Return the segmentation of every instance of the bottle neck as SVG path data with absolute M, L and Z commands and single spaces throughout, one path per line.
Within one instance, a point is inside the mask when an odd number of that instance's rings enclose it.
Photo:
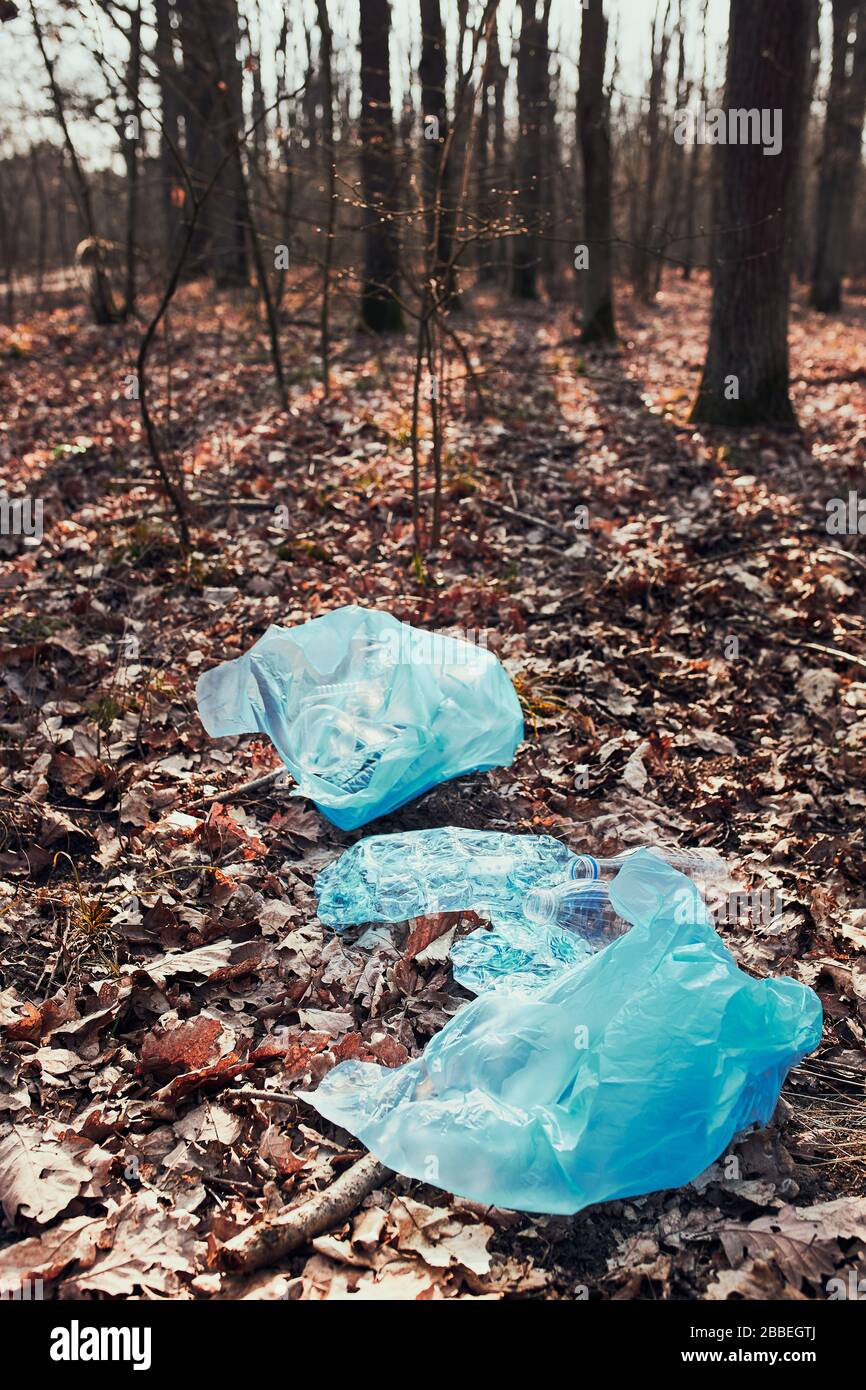
M 600 876 L 600 862 L 591 855 L 577 855 L 570 867 L 570 877 L 574 880 L 584 881 L 593 880 L 598 880 Z

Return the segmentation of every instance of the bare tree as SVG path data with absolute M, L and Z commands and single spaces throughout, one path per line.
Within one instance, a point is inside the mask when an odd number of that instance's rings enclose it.
M 141 109 L 142 29 L 142 0 L 138 0 L 130 16 L 128 37 L 129 49 L 126 78 L 127 107 L 122 124 L 122 143 L 127 175 L 127 197 L 126 220 L 124 314 L 128 315 L 134 311 L 136 298 L 136 273 L 137 251 L 136 240 L 139 211 L 138 155 L 140 139 Z
M 61 131 L 68 159 L 77 201 L 87 234 L 85 240 L 78 249 L 79 263 L 87 277 L 90 308 L 96 322 L 105 325 L 117 322 L 122 316 L 122 311 L 116 302 L 106 259 L 107 245 L 98 233 L 90 186 L 80 161 L 67 123 L 63 99 L 56 76 L 54 60 L 48 52 L 43 31 L 34 3 L 30 0 L 31 24 L 45 71 L 55 116 Z
M 833 58 L 827 102 L 818 194 L 816 245 L 810 302 L 821 312 L 834 313 L 840 311 L 842 279 L 846 269 L 848 244 L 855 193 L 859 170 L 866 97 L 866 3 L 853 3 L 849 0 L 833 0 Z
M 664 15 L 660 25 L 658 6 L 652 23 L 651 36 L 651 69 L 643 135 L 646 142 L 647 153 L 644 182 L 641 187 L 633 236 L 632 263 L 632 277 L 636 294 L 647 303 L 655 296 L 655 282 L 653 271 L 653 258 L 658 229 L 656 225 L 656 202 L 660 179 L 662 156 L 662 114 L 665 79 L 671 39 L 669 25 L 671 4 L 667 1 Z
M 788 321 L 789 307 L 789 237 L 803 114 L 802 94 L 809 44 L 809 0 L 731 0 L 725 105 L 728 112 L 759 108 L 781 112 L 782 148 L 766 156 L 762 142 L 720 144 L 714 152 L 721 165 L 717 214 L 719 223 L 709 342 L 705 366 L 691 417 L 693 421 L 740 427 L 755 424 L 792 425 L 796 423 L 789 395 Z
M 584 231 L 589 263 L 581 272 L 583 318 L 582 339 L 587 342 L 598 340 L 614 341 L 616 337 L 613 303 L 612 264 L 611 163 L 608 101 L 604 87 L 608 23 L 604 13 L 603 0 L 592 0 L 582 14 L 577 112 L 584 176 Z
M 538 240 L 544 158 L 543 132 L 546 122 L 545 104 L 547 95 L 548 31 L 551 0 L 540 0 L 541 11 L 536 0 L 520 0 L 521 26 L 517 71 L 519 129 L 517 153 L 517 202 L 518 228 L 514 244 L 512 271 L 512 292 L 517 298 L 530 299 L 537 297 Z
M 682 276 L 686 281 L 691 278 L 694 256 L 694 243 L 696 232 L 696 222 L 695 213 L 697 201 L 699 176 L 701 161 L 702 147 L 696 141 L 692 146 L 688 159 L 683 224 L 685 243 L 682 259 Z M 709 0 L 704 0 L 702 14 L 701 34 L 702 46 L 702 61 L 700 95 L 702 109 L 706 107 L 707 95 L 707 69 L 708 65 L 707 44 L 707 25 Z
M 423 189 L 428 240 L 431 244 L 434 273 L 438 281 L 449 262 L 453 235 L 454 213 L 451 196 L 451 142 L 449 138 L 446 86 L 447 75 L 445 33 L 439 0 L 420 0 L 422 34 L 419 73 L 424 126 L 422 152 Z M 445 288 L 446 297 L 450 298 L 454 290 L 453 283 Z
M 330 391 L 330 287 L 336 208 L 336 159 L 334 135 L 334 101 L 332 57 L 333 39 L 326 0 L 317 0 L 317 14 L 320 33 L 320 63 L 322 75 L 325 150 L 327 213 L 325 223 L 325 245 L 322 267 L 322 295 L 320 317 L 320 346 L 322 362 L 323 395 L 327 397 Z
M 214 168 L 221 168 L 219 187 L 197 220 L 195 236 L 189 254 L 186 271 L 190 275 L 212 274 L 218 285 L 243 285 L 247 280 L 245 201 L 241 167 L 235 158 L 224 158 L 238 146 L 243 125 L 241 71 L 237 55 L 238 23 L 237 0 L 178 0 L 179 30 L 183 53 L 182 86 L 187 168 L 197 198 L 209 184 Z
M 185 194 L 179 163 L 181 102 L 180 77 L 175 59 L 171 0 L 155 0 L 156 41 L 153 55 L 157 72 L 161 110 L 159 154 L 165 241 L 170 260 L 176 253 L 182 223 L 181 208 Z
M 389 63 L 390 13 L 389 0 L 360 0 L 361 100 L 360 134 L 362 187 L 364 206 L 364 275 L 361 296 L 361 316 L 366 327 L 376 332 L 401 330 L 404 323 L 398 295 L 400 272 L 399 245 L 394 217 L 397 183 Z

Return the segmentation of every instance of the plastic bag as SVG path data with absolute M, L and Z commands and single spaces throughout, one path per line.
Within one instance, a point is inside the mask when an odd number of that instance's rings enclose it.
M 202 674 L 197 685 L 198 708 L 205 728 L 213 737 L 258 732 L 268 734 L 297 782 L 295 794 L 309 796 L 324 815 L 341 829 L 353 829 L 391 811 L 443 781 L 474 771 L 510 764 L 523 733 L 522 714 L 514 688 L 502 665 L 488 649 L 456 638 L 412 628 L 388 614 L 348 605 L 290 630 L 275 625 L 244 655 Z
M 786 1073 L 821 1039 L 821 1005 L 813 991 L 789 978 L 755 980 L 741 972 L 712 926 L 695 885 L 646 850 L 628 859 L 610 887 L 611 902 L 633 929 L 531 994 L 485 993 L 462 1009 L 427 1046 L 422 1056 L 394 1070 L 354 1060 L 337 1065 L 307 1098 L 321 1114 L 358 1136 L 380 1160 L 404 1174 L 485 1203 L 537 1212 L 573 1213 L 592 1203 L 683 1185 L 711 1165 L 740 1131 L 770 1119 Z

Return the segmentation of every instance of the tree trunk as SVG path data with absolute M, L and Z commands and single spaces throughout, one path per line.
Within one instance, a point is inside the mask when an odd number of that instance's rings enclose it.
M 636 234 L 632 260 L 632 275 L 635 291 L 639 298 L 647 303 L 653 299 L 655 291 L 654 260 L 656 237 L 659 229 L 656 225 L 656 194 L 660 179 L 662 152 L 661 114 L 663 105 L 666 70 L 670 46 L 670 35 L 668 28 L 670 4 L 668 0 L 660 31 L 657 12 L 653 21 L 651 33 L 651 73 L 648 92 L 645 132 L 647 151 L 645 184 L 640 188 Z
M 177 0 L 183 56 L 183 103 L 188 171 L 196 198 L 200 198 L 221 162 L 222 170 L 202 216 L 197 221 L 187 264 L 188 275 L 212 274 L 218 285 L 246 284 L 247 274 L 243 179 L 237 158 L 226 158 L 242 138 L 243 119 L 241 70 L 237 55 L 238 37 L 237 0 Z
M 789 426 L 797 424 L 789 397 L 788 339 L 789 281 L 788 247 L 803 114 L 802 93 L 808 52 L 810 0 L 731 0 L 725 110 L 758 108 L 781 112 L 782 146 L 775 155 L 765 153 L 762 143 L 722 144 L 714 152 L 721 165 L 717 208 L 719 257 L 715 267 L 709 343 L 702 379 L 691 414 L 692 421 L 740 427 L 758 424 Z
M 428 244 L 428 256 L 437 283 L 450 260 L 453 235 L 454 212 L 451 194 L 451 142 L 449 138 L 446 93 L 446 44 L 439 0 L 420 0 L 422 36 L 419 75 L 421 90 L 423 128 L 422 137 L 422 159 L 423 191 Z M 439 293 L 448 299 L 454 291 L 454 285 L 440 286 Z
M 136 232 L 139 214 L 138 201 L 138 151 L 140 136 L 141 104 L 140 99 L 142 8 L 139 0 L 131 15 L 129 37 L 130 50 L 127 68 L 127 93 L 129 105 L 123 131 L 123 149 L 127 178 L 124 316 L 134 313 L 136 298 Z
M 479 245 L 479 277 L 483 282 L 501 278 L 501 244 L 496 237 L 496 229 L 501 223 L 502 181 L 505 175 L 505 150 L 506 146 L 504 96 L 507 68 L 501 61 L 498 22 L 498 15 L 492 32 L 483 83 L 482 104 L 478 135 L 477 185 L 478 191 L 478 215 L 482 233 Z
M 397 296 L 400 276 L 399 245 L 393 213 L 396 203 L 397 181 L 395 164 L 389 62 L 390 16 L 389 0 L 360 0 L 361 100 L 360 132 L 362 189 L 365 208 L 364 241 L 364 270 L 361 297 L 361 316 L 365 326 L 376 332 L 401 330 L 403 325 L 402 312 Z
M 536 0 L 520 0 L 521 26 L 517 73 L 519 131 L 517 157 L 517 200 L 518 232 L 514 242 L 512 273 L 512 293 L 517 298 L 532 299 L 537 298 L 538 235 L 543 157 L 544 108 L 547 86 L 548 43 L 547 38 L 549 3 L 545 3 L 542 17 L 538 18 Z
M 548 298 L 555 301 L 562 297 L 562 286 L 560 281 L 561 247 L 555 232 L 562 223 L 560 206 L 562 155 L 558 125 L 556 118 L 560 98 L 561 75 L 558 64 L 551 75 L 549 64 L 545 64 L 545 92 L 543 108 L 543 143 L 545 166 L 541 189 L 541 263 L 543 284 Z
M 670 121 L 666 119 L 665 130 L 668 153 L 666 176 L 664 180 L 664 207 L 661 217 L 660 253 L 657 257 L 654 269 L 654 295 L 658 295 L 661 288 L 668 247 L 679 238 L 685 151 L 682 147 L 674 144 L 670 138 Z M 675 109 L 682 109 L 688 106 L 691 94 L 691 83 L 687 82 L 685 74 L 686 62 L 686 29 L 683 8 L 683 0 L 678 0 L 677 22 L 674 31 L 677 41 L 678 58 L 675 91 Z
M 697 199 L 702 147 L 694 141 L 688 159 L 688 170 L 686 188 L 684 223 L 686 241 L 682 261 L 682 279 L 690 280 L 695 255 L 694 244 L 696 234 L 695 213 Z M 702 41 L 702 72 L 700 88 L 701 109 L 705 109 L 707 100 L 707 23 L 709 0 L 704 0 L 701 31 Z
M 841 284 L 845 271 L 855 189 L 859 170 L 864 111 L 866 107 L 866 2 L 856 5 L 849 0 L 833 0 L 833 58 L 827 105 L 818 193 L 816 247 L 810 303 L 821 312 L 836 313 L 841 309 Z
M 115 302 L 110 279 L 103 257 L 104 244 L 98 235 L 90 187 L 73 142 L 66 118 L 62 95 L 56 78 L 54 61 L 46 48 L 43 31 L 37 15 L 34 3 L 30 0 L 30 11 L 33 30 L 45 71 L 56 119 L 63 135 L 64 145 L 68 157 L 75 194 L 87 234 L 86 240 L 90 257 L 88 280 L 89 284 L 88 296 L 94 320 L 98 325 L 107 325 L 117 322 L 121 317 L 121 312 Z
M 608 27 L 602 0 L 594 0 L 582 15 L 579 65 L 578 122 L 584 177 L 584 223 L 589 262 L 586 268 L 577 272 L 581 276 L 583 317 L 582 338 L 586 343 L 598 340 L 614 341 L 616 337 L 613 303 L 612 267 L 611 160 L 608 104 L 604 88 L 607 33 Z
M 809 191 L 808 171 L 810 160 L 811 111 L 821 59 L 820 30 L 820 0 L 810 0 L 810 22 L 809 59 L 806 82 L 803 91 L 803 128 L 793 201 L 794 219 L 792 230 L 792 273 L 800 283 L 810 283 L 814 260 L 814 238 L 810 235 L 815 214 L 807 212 L 807 199 Z
M 325 220 L 325 244 L 322 262 L 322 293 L 320 319 L 320 347 L 322 362 L 323 396 L 327 398 L 330 391 L 330 286 L 336 206 L 336 173 L 334 137 L 334 102 L 332 57 L 333 39 L 326 0 L 316 0 L 318 25 L 320 30 L 320 66 L 322 71 L 326 178 L 327 214 Z
M 154 56 L 158 72 L 161 114 L 159 146 L 159 159 L 165 242 L 169 264 L 173 263 L 177 253 L 182 220 L 181 207 L 188 194 L 184 185 L 180 163 L 180 114 L 181 110 L 180 77 L 175 60 L 171 14 L 171 0 L 155 0 L 156 40 Z
M 294 171 L 292 149 L 292 138 L 294 130 L 294 104 L 289 102 L 287 81 L 289 26 L 288 15 L 284 13 L 282 25 L 276 48 L 277 60 L 277 95 L 276 118 L 280 158 L 279 170 L 282 180 L 282 193 L 279 212 L 279 235 L 281 243 L 290 254 L 294 204 Z M 274 301 L 279 309 L 286 287 L 287 264 L 281 262 L 278 274 Z

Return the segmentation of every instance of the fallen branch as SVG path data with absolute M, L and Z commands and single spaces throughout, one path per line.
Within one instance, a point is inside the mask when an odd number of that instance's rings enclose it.
M 218 802 L 222 804 L 235 800 L 248 793 L 262 790 L 271 785 L 286 771 L 285 767 L 280 767 L 261 777 L 253 779 L 234 788 L 229 788 L 206 797 L 199 798 L 188 803 L 188 809 L 203 808 Z
M 497 500 L 475 494 L 471 497 L 464 500 L 468 503 L 473 501 L 513 519 L 520 521 L 527 525 L 540 527 L 553 533 L 565 541 L 570 541 L 574 538 L 560 526 L 547 520 L 515 509 Z
M 269 1091 L 261 1089 L 246 1089 L 226 1092 L 226 1098 L 250 1099 L 277 1103 L 290 1106 L 298 1104 L 298 1097 L 291 1092 Z
M 393 1172 L 368 1153 L 324 1190 L 275 1219 L 253 1224 L 227 1242 L 220 1251 L 220 1259 L 224 1268 L 240 1272 L 251 1272 L 278 1261 L 312 1239 L 346 1220 L 367 1196 L 388 1180 Z

